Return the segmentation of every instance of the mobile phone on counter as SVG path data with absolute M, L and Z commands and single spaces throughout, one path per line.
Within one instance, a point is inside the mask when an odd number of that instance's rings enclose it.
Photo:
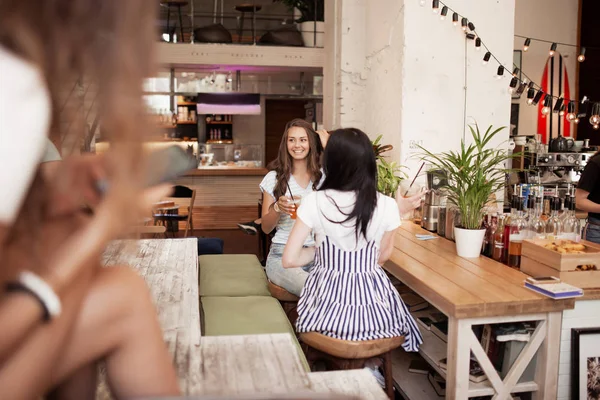
M 553 276 L 545 276 L 541 277 L 528 277 L 525 281 L 531 284 L 542 284 L 555 283 L 559 283 L 562 281 L 558 278 Z
M 195 158 L 191 156 L 179 146 L 174 145 L 169 147 L 151 152 L 147 158 L 146 163 L 146 179 L 145 186 L 150 187 L 169 182 L 181 176 L 188 171 L 197 168 L 197 162 Z M 106 193 L 109 187 L 109 182 L 105 180 L 97 181 L 97 187 L 100 193 Z

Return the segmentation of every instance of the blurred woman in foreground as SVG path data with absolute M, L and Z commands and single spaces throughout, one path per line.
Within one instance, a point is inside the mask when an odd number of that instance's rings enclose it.
M 139 183 L 145 180 L 140 136 L 147 133 L 142 95 L 142 80 L 153 73 L 151 66 L 155 16 L 154 5 L 142 0 L 117 1 L 71 0 L 0 0 L 0 191 L 0 327 L 0 387 L 7 398 L 36 398 L 48 394 L 61 398 L 93 398 L 96 388 L 97 361 L 105 360 L 110 388 L 117 398 L 179 395 L 177 380 L 146 285 L 143 280 L 128 268 L 101 268 L 100 256 L 107 243 L 134 222 L 137 214 L 131 212 L 132 207 L 145 208 L 168 193 L 164 187 L 145 189 Z M 75 114 L 64 107 L 69 96 L 76 96 L 77 81 L 92 83 L 103 131 L 111 142 L 111 150 L 105 157 L 67 156 L 53 174 L 40 174 L 39 164 L 49 136 L 55 144 L 74 143 L 78 148 L 85 133 Z M 110 183 L 108 192 L 103 195 L 96 190 L 98 179 L 105 179 Z M 95 210 L 92 217 L 80 212 L 84 203 Z

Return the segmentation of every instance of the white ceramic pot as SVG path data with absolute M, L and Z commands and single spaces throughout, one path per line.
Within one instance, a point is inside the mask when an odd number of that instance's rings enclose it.
M 484 237 L 486 231 L 485 229 L 473 230 L 454 227 L 454 235 L 456 246 L 458 256 L 466 258 L 476 258 L 480 256 Z
M 302 36 L 305 47 L 315 47 L 315 21 L 306 21 L 299 24 L 299 28 Z M 325 23 L 321 21 L 316 21 L 316 47 L 320 48 L 324 47 L 324 39 Z

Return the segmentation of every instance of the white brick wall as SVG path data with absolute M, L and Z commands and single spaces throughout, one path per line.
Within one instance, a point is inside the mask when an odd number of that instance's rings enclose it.
M 571 382 L 571 328 L 600 327 L 600 300 L 591 300 L 589 301 L 576 301 L 574 310 L 568 310 L 563 312 L 562 330 L 560 349 L 559 375 L 558 400 L 570 400 Z

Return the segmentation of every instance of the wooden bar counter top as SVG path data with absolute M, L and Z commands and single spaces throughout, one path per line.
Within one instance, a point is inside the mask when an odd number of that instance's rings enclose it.
M 436 239 L 423 241 L 417 239 L 415 234 L 431 234 L 412 222 L 404 222 L 397 232 L 395 239 L 395 248 L 390 259 L 383 267 L 410 287 L 434 306 L 448 316 L 459 318 L 486 317 L 558 311 L 574 308 L 574 299 L 554 300 L 534 292 L 524 287 L 524 282 L 528 275 L 483 256 L 471 259 L 461 258 L 456 254 L 455 243 L 440 237 Z
M 221 166 L 209 166 L 207 167 L 203 167 L 186 172 L 184 176 L 188 177 L 199 176 L 263 176 L 268 173 L 268 169 L 264 168 L 254 167 L 243 167 Z

